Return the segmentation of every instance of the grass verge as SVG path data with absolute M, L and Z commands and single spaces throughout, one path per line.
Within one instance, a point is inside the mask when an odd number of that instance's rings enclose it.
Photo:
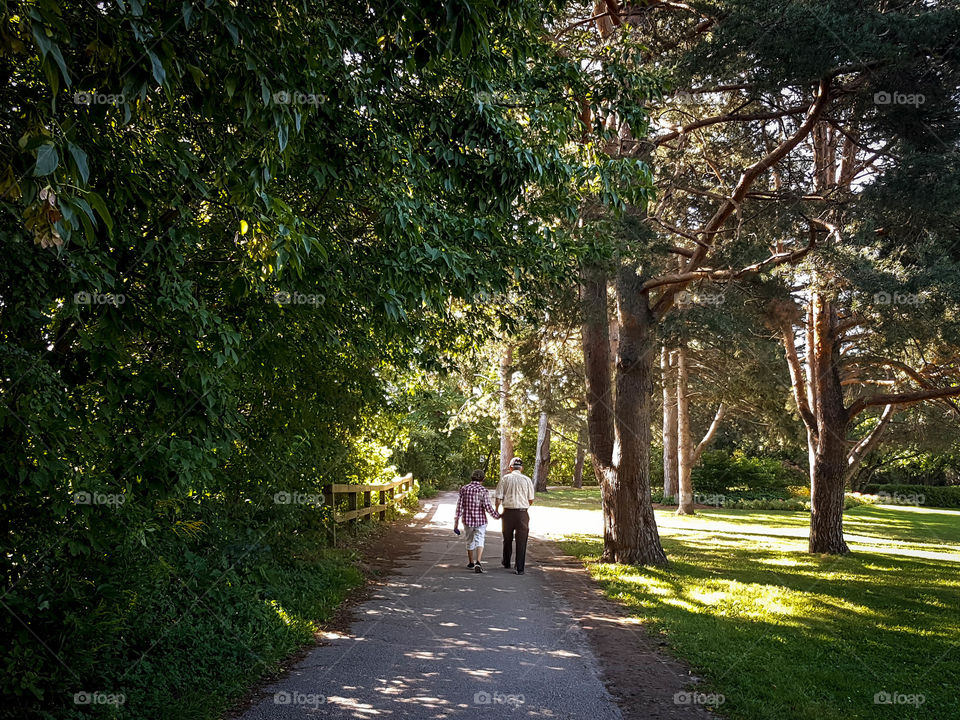
M 679 517 L 668 511 L 658 511 L 658 522 L 671 565 L 656 569 L 596 563 L 602 547 L 598 536 L 569 536 L 562 544 L 566 551 L 583 559 L 609 596 L 624 604 L 707 682 L 702 691 L 723 694 L 725 702 L 716 709 L 724 716 L 746 720 L 820 718 L 826 720 L 854 718 L 960 718 L 957 696 L 960 675 L 960 511 L 866 505 L 847 512 L 845 524 L 854 553 L 846 557 L 822 557 L 805 554 L 806 514 L 707 509 L 692 517 Z

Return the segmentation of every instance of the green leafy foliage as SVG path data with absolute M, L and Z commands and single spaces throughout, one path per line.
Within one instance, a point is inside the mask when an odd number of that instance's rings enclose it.
M 878 459 L 880 466 L 871 469 L 870 478 L 870 485 L 887 484 L 920 485 L 957 485 L 960 481 L 960 453 L 947 450 L 938 452 L 924 451 L 915 445 L 904 455 L 888 453 Z
M 750 456 L 738 450 L 731 453 L 721 450 L 704 452 L 699 464 L 693 468 L 691 475 L 694 491 L 703 495 L 717 494 L 734 496 L 735 493 L 757 491 L 768 497 L 773 493 L 779 492 L 783 498 L 789 497 L 788 487 L 806 485 L 806 476 L 802 470 L 786 466 L 775 458 Z M 752 499 L 745 494 L 745 499 Z
M 38 0 L 0 8 L 0 121 L 6 130 L 0 148 L 0 392 L 2 571 L 8 611 L 2 616 L 5 708 L 18 717 L 79 714 L 71 694 L 92 689 L 129 695 L 117 717 L 177 717 L 219 713 L 222 703 L 299 641 L 353 578 L 346 568 L 317 559 L 330 520 L 312 504 L 277 500 L 315 497 L 330 482 L 375 482 L 391 476 L 407 432 L 387 399 L 397 378 L 474 344 L 476 335 L 510 314 L 493 300 L 533 275 L 543 284 L 566 282 L 583 250 L 562 231 L 584 195 L 598 189 L 612 207 L 649 188 L 647 167 L 635 159 L 616 161 L 567 140 L 581 131 L 568 89 L 586 84 L 579 58 L 565 56 L 543 38 L 544 15 L 558 8 L 499 4 L 280 2 L 255 8 L 225 0 L 95 3 Z M 175 692 L 186 676 L 203 679 L 204 697 Z M 451 476 L 460 466 L 447 460 L 426 474 Z M 263 636 L 262 662 L 249 651 L 252 638 Z

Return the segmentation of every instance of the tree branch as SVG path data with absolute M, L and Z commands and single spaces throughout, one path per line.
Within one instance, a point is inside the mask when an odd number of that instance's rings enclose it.
M 960 385 L 946 388 L 934 388 L 909 392 L 888 394 L 880 394 L 859 399 L 852 404 L 848 411 L 848 417 L 851 419 L 868 407 L 877 405 L 900 404 L 919 402 L 924 400 L 960 396 Z
M 708 279 L 718 281 L 728 281 L 737 279 L 747 274 L 762 272 L 770 267 L 799 260 L 811 251 L 816 246 L 815 237 L 811 234 L 811 240 L 805 247 L 789 252 L 775 253 L 764 260 L 736 270 L 732 269 L 712 270 L 706 269 L 661 276 L 647 281 L 643 286 L 644 291 L 676 283 L 688 283 L 698 279 Z M 693 257 L 692 250 L 687 257 Z
M 854 477 L 859 467 L 861 460 L 879 444 L 881 434 L 899 407 L 893 404 L 887 404 L 878 423 L 871 432 L 852 448 L 848 455 L 844 480 L 848 481 Z
M 690 464 L 691 467 L 695 466 L 699 461 L 703 453 L 712 441 L 721 422 L 726 413 L 727 407 L 725 403 L 721 402 L 715 415 L 714 419 L 703 438 L 694 450 Z
M 775 119 L 803 113 L 812 107 L 808 105 L 802 105 L 783 110 L 741 114 L 727 114 L 703 118 L 652 139 L 653 145 L 659 146 L 699 128 L 727 122 L 747 122 L 751 121 Z
M 815 434 L 818 430 L 815 418 L 809 405 L 805 379 L 797 351 L 793 331 L 793 326 L 788 322 L 784 322 L 781 326 L 784 347 L 791 378 L 791 386 L 793 390 L 795 401 L 802 419 L 808 430 Z
M 822 78 L 819 84 L 816 97 L 804 120 L 793 134 L 780 143 L 776 148 L 744 171 L 734 191 L 720 206 L 711 218 L 698 234 L 705 240 L 708 246 L 698 248 L 686 264 L 685 271 L 690 272 L 696 270 L 704 260 L 716 234 L 740 205 L 745 195 L 760 176 L 792 151 L 811 131 L 820 118 L 831 100 L 830 77 Z M 678 283 L 670 286 L 657 301 L 654 307 L 654 316 L 660 318 L 672 305 L 676 294 L 682 290 L 684 286 Z

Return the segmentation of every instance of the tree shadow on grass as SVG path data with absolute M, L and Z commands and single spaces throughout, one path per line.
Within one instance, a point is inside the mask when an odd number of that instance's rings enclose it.
M 631 608 L 637 616 L 664 635 L 675 652 L 698 669 L 732 702 L 720 709 L 736 717 L 877 717 L 888 708 L 872 704 L 876 692 L 925 694 L 923 710 L 937 717 L 960 717 L 953 695 L 960 680 L 960 597 L 956 564 L 862 552 L 846 557 L 820 557 L 776 547 L 777 533 L 771 533 L 767 544 L 755 534 L 726 531 L 700 532 L 663 538 L 671 564 L 662 568 L 598 565 L 591 568 L 608 593 Z M 599 538 L 578 535 L 567 548 L 582 557 L 598 557 L 602 548 Z M 917 707 L 896 707 L 898 717 L 914 717 Z

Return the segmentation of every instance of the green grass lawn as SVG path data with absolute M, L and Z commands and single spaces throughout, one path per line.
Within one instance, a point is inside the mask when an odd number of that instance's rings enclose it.
M 652 569 L 596 563 L 602 547 L 599 537 L 571 536 L 562 543 L 567 551 L 582 558 L 609 595 L 624 604 L 707 682 L 701 690 L 723 694 L 725 701 L 717 710 L 729 718 L 825 718 L 960 718 L 960 510 L 865 505 L 847 512 L 844 524 L 854 553 L 846 557 L 816 557 L 805 554 L 807 513 L 736 510 L 706 510 L 693 517 L 678 517 L 668 510 L 656 512 L 663 543 L 672 563 L 666 568 Z M 885 693 L 924 697 L 922 704 L 875 704 L 875 694 Z M 575 491 L 560 491 L 562 507 L 576 507 Z M 586 491 L 578 507 L 597 507 Z
M 575 489 L 571 487 L 560 487 L 552 488 L 547 492 L 540 492 L 536 494 L 536 503 L 543 506 L 578 509 L 599 509 L 601 500 L 600 495 L 600 490 L 598 486 L 594 486 Z

